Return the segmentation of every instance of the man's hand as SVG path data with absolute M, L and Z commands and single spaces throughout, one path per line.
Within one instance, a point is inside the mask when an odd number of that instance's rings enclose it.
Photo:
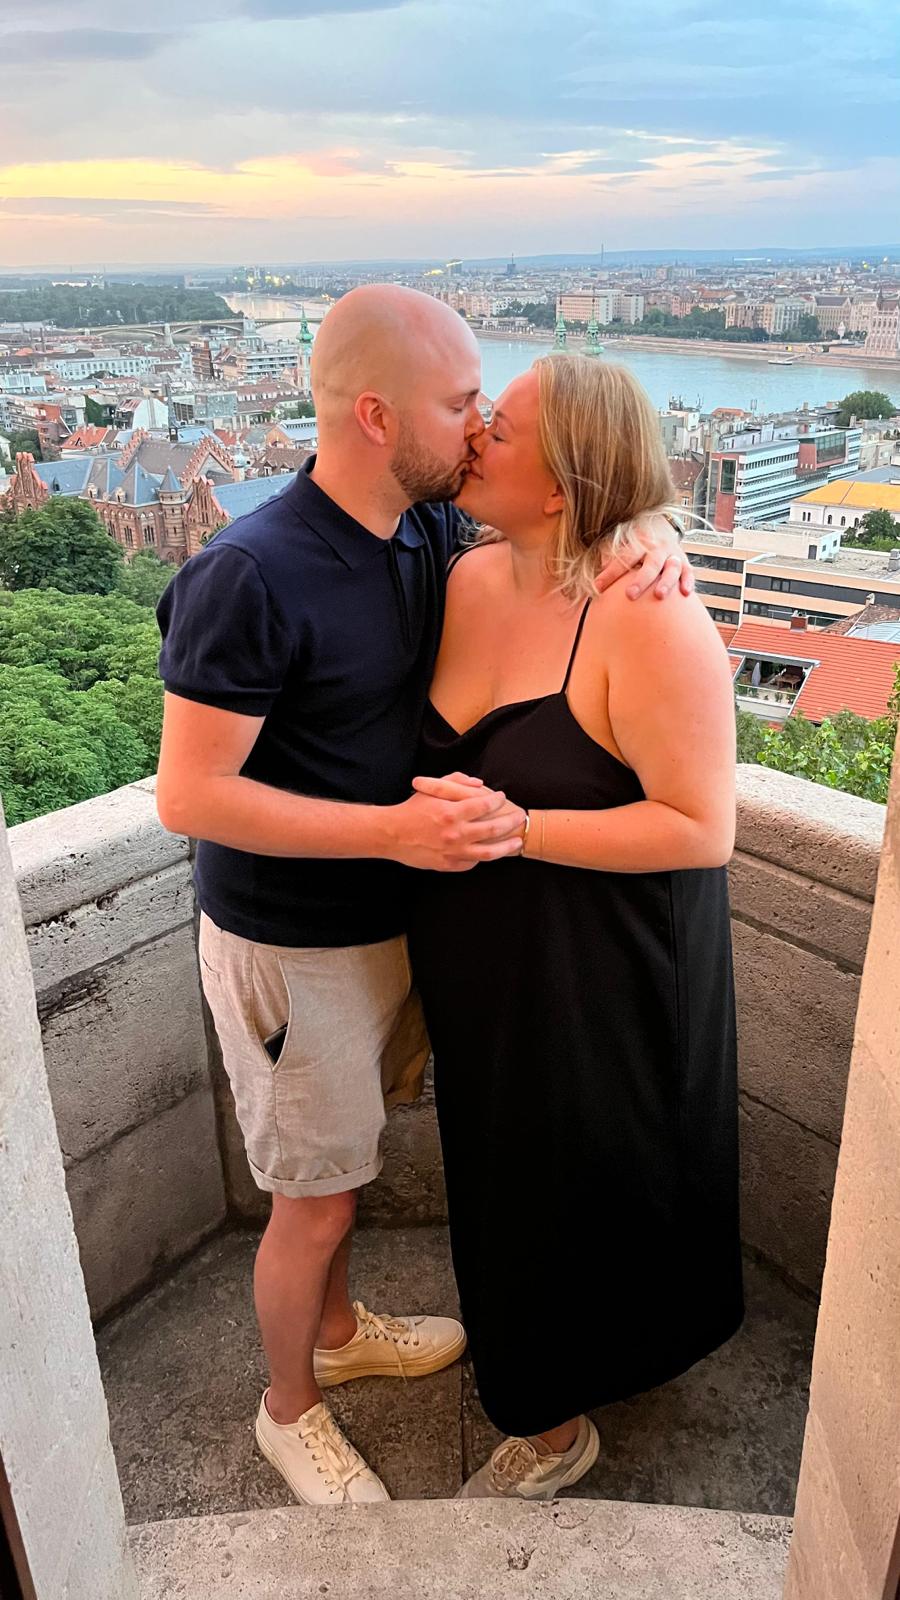
M 415 778 L 413 797 L 390 810 L 390 823 L 393 840 L 390 857 L 418 869 L 459 872 L 469 870 L 475 865 L 521 853 L 525 811 L 509 802 L 502 792 L 490 790 L 478 780 L 456 772 L 447 779 Z
M 681 549 L 672 526 L 662 518 L 653 518 L 653 528 L 639 528 L 639 541 L 645 553 L 630 564 L 619 556 L 601 571 L 597 579 L 597 587 L 601 592 L 626 575 L 631 580 L 627 592 L 629 598 L 636 599 L 652 588 L 655 598 L 664 599 L 677 587 L 683 595 L 692 594 L 694 587 L 694 576 L 687 557 Z

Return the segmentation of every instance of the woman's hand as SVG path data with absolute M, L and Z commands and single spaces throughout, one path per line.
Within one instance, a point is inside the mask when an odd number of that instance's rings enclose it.
M 480 843 L 495 848 L 505 846 L 503 854 L 521 854 L 526 828 L 526 812 L 506 798 L 502 805 L 493 811 L 483 825 L 484 835 Z M 419 794 L 445 802 L 464 802 L 471 799 L 474 793 L 481 791 L 488 795 L 491 791 L 486 789 L 481 780 L 458 771 L 444 778 L 414 777 L 412 788 Z M 481 859 L 489 859 L 485 854 Z
M 630 563 L 618 556 L 602 570 L 597 579 L 597 587 L 601 592 L 623 577 L 630 577 L 631 582 L 627 590 L 628 599 L 636 599 L 652 588 L 655 597 L 664 599 L 677 587 L 683 595 L 690 595 L 694 588 L 694 576 L 687 557 L 681 549 L 673 528 L 661 519 L 655 519 L 654 529 L 638 528 L 639 542 L 645 552 Z

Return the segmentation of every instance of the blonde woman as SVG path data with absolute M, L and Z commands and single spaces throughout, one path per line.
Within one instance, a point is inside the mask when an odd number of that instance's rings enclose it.
M 670 501 L 672 490 L 654 410 L 628 370 L 579 356 L 549 355 L 507 388 L 495 410 L 457 503 L 498 533 L 459 556 L 449 581 L 446 619 L 425 725 L 419 792 L 454 798 L 475 778 L 527 810 L 521 856 L 456 874 L 424 874 L 410 943 L 433 1044 L 454 1261 L 481 1401 L 493 1424 L 509 1437 L 462 1490 L 462 1495 L 549 1498 L 587 1473 L 601 1445 L 586 1412 L 674 1378 L 733 1334 L 743 1318 L 738 1209 L 734 1014 L 726 873 L 734 832 L 734 713 L 727 656 L 700 599 L 630 600 L 622 583 L 597 594 L 595 578 Z

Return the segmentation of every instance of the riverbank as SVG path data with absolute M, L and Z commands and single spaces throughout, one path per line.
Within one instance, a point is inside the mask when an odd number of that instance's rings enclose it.
M 794 365 L 813 365 L 817 367 L 868 367 L 888 373 L 900 371 L 900 353 L 895 357 L 866 356 L 861 349 L 823 352 L 814 345 L 788 345 L 784 343 L 735 342 L 722 340 L 657 337 L 650 335 L 606 334 L 600 336 L 605 354 L 614 356 L 616 349 L 705 356 L 713 355 L 760 363 L 788 357 Z M 538 330 L 525 334 L 475 329 L 479 341 L 529 343 L 546 346 L 553 345 L 555 336 L 552 330 Z M 569 331 L 567 348 L 578 351 L 584 343 L 585 334 Z

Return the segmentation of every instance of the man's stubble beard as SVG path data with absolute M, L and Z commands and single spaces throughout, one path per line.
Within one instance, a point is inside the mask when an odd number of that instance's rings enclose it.
M 392 474 L 411 502 L 452 500 L 459 492 L 465 477 L 464 469 L 458 465 L 450 467 L 435 454 L 427 449 L 417 437 L 413 424 L 406 418 L 401 418 L 398 445 L 391 463 Z

